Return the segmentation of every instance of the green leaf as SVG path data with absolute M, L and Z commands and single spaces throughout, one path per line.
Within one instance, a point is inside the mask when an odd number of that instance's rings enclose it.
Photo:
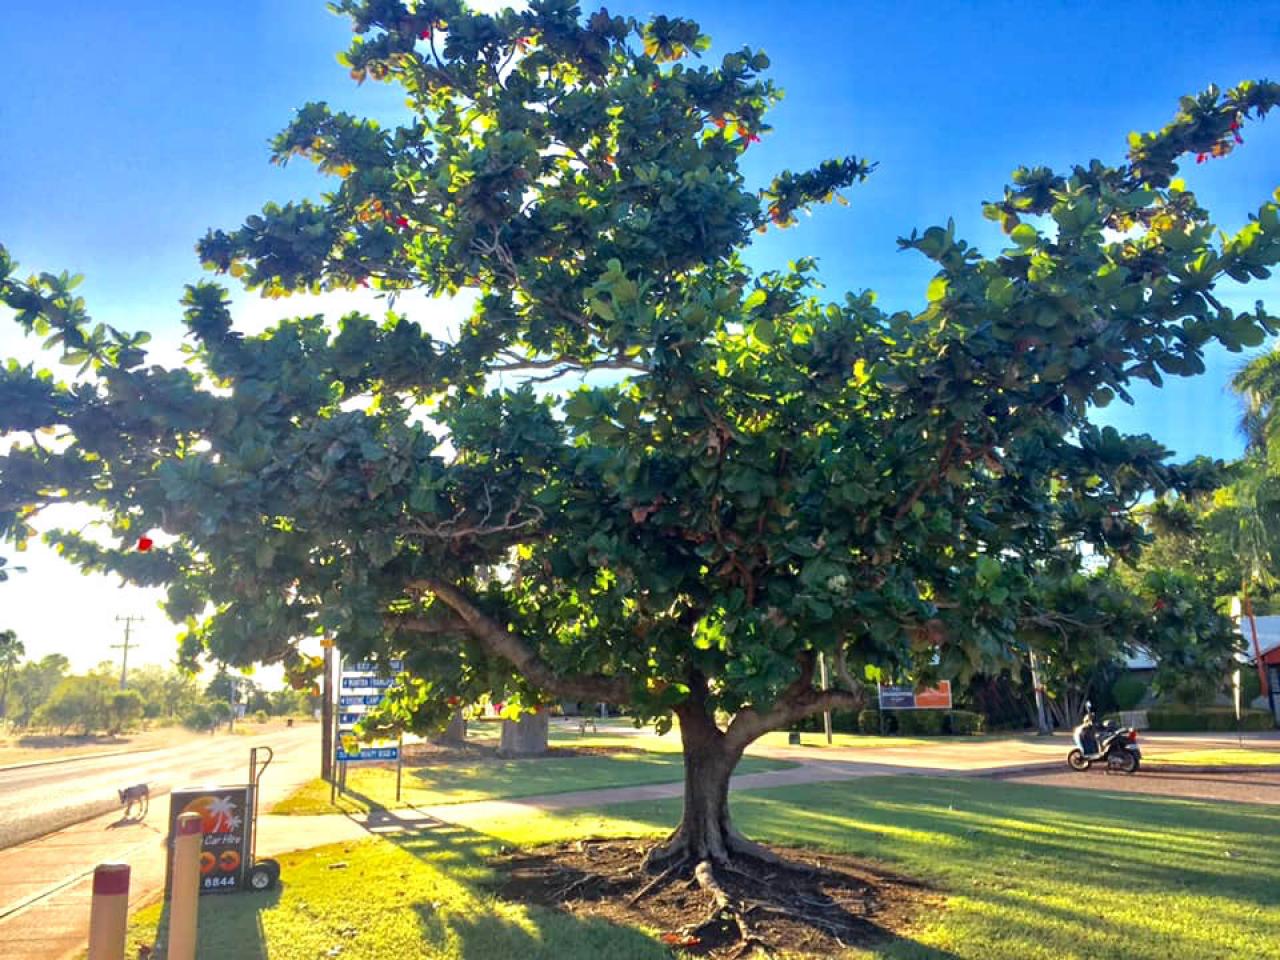
M 1032 226 L 1028 224 L 1020 224 L 1012 230 L 1011 237 L 1014 243 L 1021 247 L 1026 248 L 1033 246 L 1038 242 L 1039 236 L 1037 230 Z
M 932 280 L 927 289 L 926 295 L 929 302 L 936 302 L 944 299 L 947 293 L 949 285 L 949 279 L 945 276 L 937 276 Z

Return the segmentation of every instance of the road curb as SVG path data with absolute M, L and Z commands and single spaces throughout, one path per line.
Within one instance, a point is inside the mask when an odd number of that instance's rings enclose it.
M 1044 771 L 1066 766 L 1065 760 L 1060 760 L 1035 761 L 1014 765 L 999 767 L 989 767 L 971 770 L 947 771 L 941 775 L 945 776 L 975 778 L 997 778 L 1003 776 L 1023 773 Z
M 80 761 L 113 757 L 131 754 L 139 754 L 159 751 L 168 748 L 162 747 L 125 750 L 86 754 L 42 760 L 29 761 L 10 765 L 0 766 L 0 773 L 17 770 Z

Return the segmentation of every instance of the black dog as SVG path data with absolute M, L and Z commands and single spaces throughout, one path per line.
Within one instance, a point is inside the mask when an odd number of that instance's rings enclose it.
M 147 784 L 143 783 L 118 790 L 120 802 L 124 807 L 123 817 L 127 819 L 131 816 L 134 806 L 138 807 L 137 819 L 145 818 L 149 810 L 149 788 Z

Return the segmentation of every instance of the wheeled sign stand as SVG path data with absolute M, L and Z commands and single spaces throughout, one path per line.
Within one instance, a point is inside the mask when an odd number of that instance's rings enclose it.
M 273 750 L 265 746 L 250 749 L 249 784 L 198 786 L 173 789 L 170 796 L 169 835 L 169 868 L 171 872 L 177 819 L 182 813 L 197 813 L 201 816 L 200 894 L 232 893 L 240 891 L 265 892 L 275 887 L 280 878 L 280 865 L 271 858 L 256 859 L 256 846 L 260 779 L 273 757 Z
M 250 783 L 252 790 L 252 824 L 250 830 L 250 865 L 246 877 L 246 887 L 253 892 L 263 892 L 273 889 L 278 882 L 280 874 L 280 865 L 276 860 L 269 858 L 258 860 L 256 856 L 256 849 L 260 777 L 274 757 L 271 747 L 251 747 L 250 756 Z M 267 757 L 259 763 L 258 754 L 260 750 L 265 751 Z

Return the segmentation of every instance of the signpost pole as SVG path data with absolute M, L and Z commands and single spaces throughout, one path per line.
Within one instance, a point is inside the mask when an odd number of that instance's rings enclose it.
M 396 801 L 398 804 L 401 800 L 402 775 L 403 765 L 403 734 L 401 733 L 398 740 L 397 770 L 396 775 Z

